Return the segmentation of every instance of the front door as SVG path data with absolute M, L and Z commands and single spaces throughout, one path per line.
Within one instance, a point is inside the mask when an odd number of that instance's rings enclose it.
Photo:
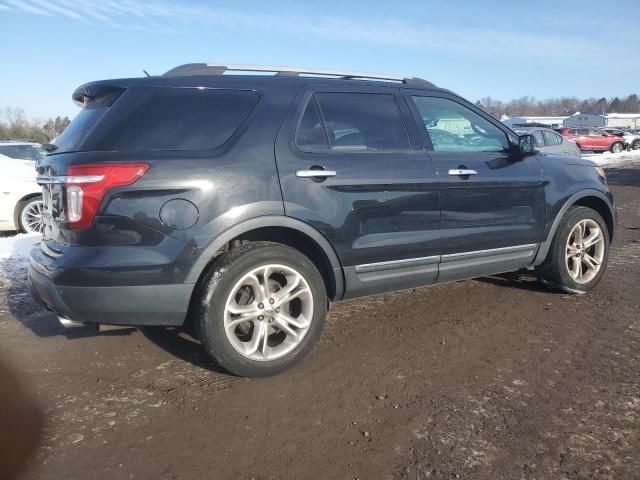
M 545 214 L 545 197 L 541 166 L 535 156 L 517 160 L 510 145 L 517 144 L 517 137 L 487 114 L 456 96 L 443 93 L 426 94 L 422 90 L 406 96 L 422 134 L 427 152 L 437 171 L 440 181 L 441 228 L 442 246 L 438 281 L 446 281 L 508 271 L 528 266 L 533 260 L 543 233 Z
M 433 164 L 423 151 L 418 131 L 407 106 L 396 87 L 376 87 L 352 89 L 346 86 L 333 86 L 326 89 L 318 88 L 302 93 L 276 140 L 276 156 L 286 215 L 299 219 L 313 226 L 325 236 L 334 247 L 345 271 L 346 297 L 429 283 L 435 281 L 440 251 L 438 181 Z

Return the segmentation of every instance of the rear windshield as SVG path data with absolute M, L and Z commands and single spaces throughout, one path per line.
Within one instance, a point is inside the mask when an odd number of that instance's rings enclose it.
M 0 154 L 11 158 L 28 160 L 37 161 L 44 156 L 44 151 L 37 145 L 0 145 Z
M 217 89 L 183 88 L 157 88 L 145 100 L 118 123 L 109 136 L 109 142 L 113 142 L 113 149 L 122 151 L 149 150 L 203 150 L 217 148 L 226 142 L 240 126 L 257 102 L 258 94 L 252 91 Z
M 65 129 L 62 134 L 55 139 L 53 143 L 57 146 L 56 152 L 67 151 L 73 151 L 78 150 L 80 146 L 90 131 L 98 122 L 107 111 L 109 107 L 88 107 L 80 111 L 72 121 Z

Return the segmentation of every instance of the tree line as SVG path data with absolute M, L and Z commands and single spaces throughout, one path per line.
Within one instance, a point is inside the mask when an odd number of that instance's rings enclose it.
M 631 94 L 625 98 L 615 97 L 608 99 L 604 97 L 599 98 L 580 99 L 576 97 L 565 97 L 540 100 L 530 96 L 526 96 L 506 102 L 489 97 L 482 98 L 475 104 L 497 118 L 519 116 L 569 116 L 577 112 L 602 114 L 611 113 L 640 113 L 640 100 L 637 94 Z
M 42 143 L 47 143 L 51 141 L 61 134 L 64 129 L 69 125 L 70 120 L 67 116 L 63 117 L 58 116 L 44 120 L 40 119 L 29 119 L 22 108 L 16 107 L 6 107 L 0 111 L 0 140 L 27 140 Z

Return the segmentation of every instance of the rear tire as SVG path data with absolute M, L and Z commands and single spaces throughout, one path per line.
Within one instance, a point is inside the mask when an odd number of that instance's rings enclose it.
M 567 211 L 556 233 L 546 257 L 538 272 L 539 279 L 546 285 L 552 288 L 571 293 L 584 293 L 594 288 L 598 283 L 605 272 L 608 260 L 610 241 L 607 226 L 601 215 L 590 208 L 579 206 L 574 206 Z
M 42 217 L 43 201 L 41 196 L 36 196 L 19 202 L 16 207 L 17 227 L 21 233 L 41 233 L 43 228 Z
M 280 244 L 268 242 L 253 242 L 234 249 L 222 255 L 206 273 L 197 292 L 199 301 L 194 321 L 201 343 L 218 364 L 233 374 L 249 377 L 262 377 L 277 374 L 293 366 L 309 353 L 320 336 L 327 311 L 327 295 L 322 277 L 313 263 L 299 251 Z

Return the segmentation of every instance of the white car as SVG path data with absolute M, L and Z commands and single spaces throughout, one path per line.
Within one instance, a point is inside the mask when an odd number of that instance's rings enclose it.
M 575 142 L 564 138 L 556 132 L 548 128 L 538 127 L 518 127 L 513 130 L 519 135 L 529 134 L 534 137 L 534 145 L 536 149 L 544 153 L 559 155 L 563 155 L 580 158 L 581 154 L 580 150 Z
M 605 132 L 611 135 L 623 136 L 626 149 L 640 150 L 640 134 L 635 133 L 630 131 L 607 127 L 602 129 Z
M 0 141 L 0 231 L 13 230 L 18 230 L 24 233 L 40 232 L 42 228 L 42 188 L 35 182 L 36 174 L 35 166 L 38 160 L 44 156 L 44 152 L 39 144 L 30 142 Z

